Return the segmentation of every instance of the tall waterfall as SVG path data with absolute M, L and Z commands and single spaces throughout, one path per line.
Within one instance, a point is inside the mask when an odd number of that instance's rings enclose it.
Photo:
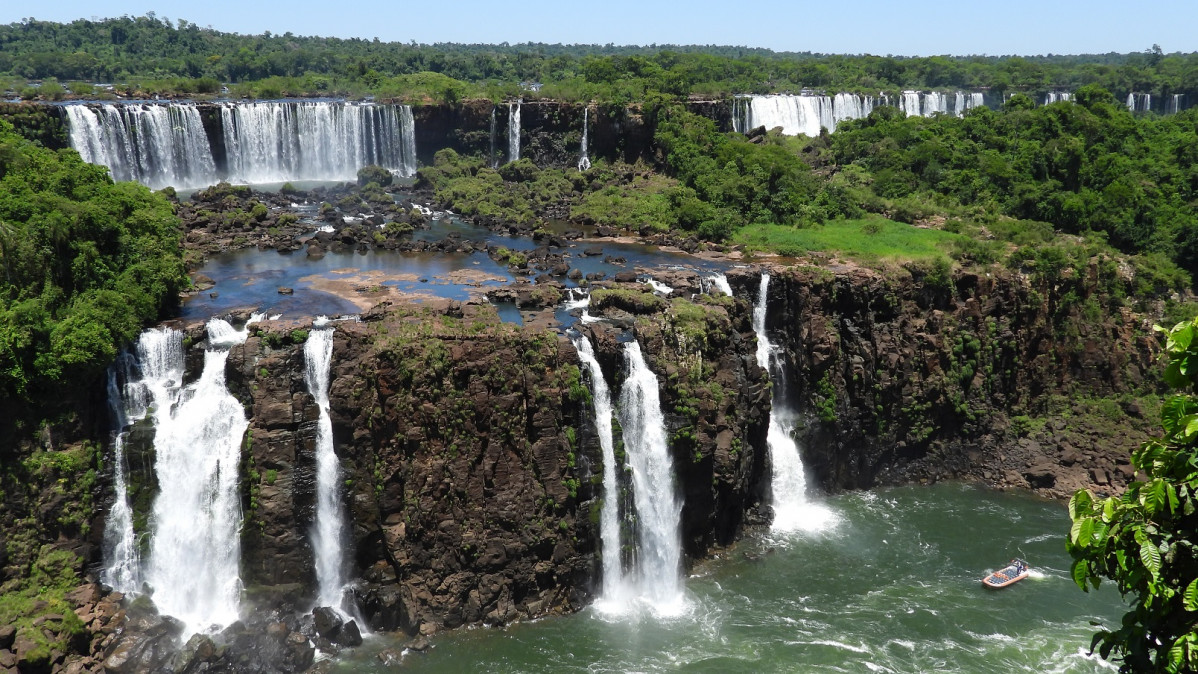
M 805 473 L 798 445 L 794 439 L 794 435 L 798 414 L 787 405 L 785 370 L 767 334 L 766 327 L 768 286 L 771 276 L 763 271 L 758 296 L 752 315 L 752 324 L 757 337 L 756 358 L 759 366 L 768 372 L 773 384 L 771 410 L 767 435 L 767 442 L 772 468 L 771 486 L 774 515 L 772 526 L 773 532 L 812 531 L 824 528 L 832 518 L 831 512 L 824 507 L 810 502 L 807 497 Z
M 1167 113 L 1170 114 L 1176 114 L 1182 111 L 1185 104 L 1185 94 L 1172 94 Z
M 193 105 L 172 103 L 168 104 L 134 104 L 122 105 L 106 104 L 97 109 L 82 105 L 66 105 L 70 144 L 86 162 L 108 166 L 115 180 L 140 182 L 154 189 L 170 186 L 181 187 L 199 187 L 217 182 L 217 173 L 211 148 L 197 108 Z
M 578 164 L 579 172 L 588 170 L 591 166 L 588 154 L 588 121 L 589 109 L 584 106 L 584 113 L 583 128 L 580 152 L 580 158 Z
M 573 341 L 580 360 L 591 375 L 593 408 L 596 429 L 603 455 L 603 503 L 600 515 L 600 532 L 602 563 L 602 582 L 601 597 L 605 602 L 622 603 L 620 596 L 623 583 L 620 549 L 619 504 L 619 489 L 617 481 L 612 419 L 613 407 L 609 389 L 590 342 L 585 335 L 578 335 Z
M 260 183 L 296 180 L 352 180 L 361 166 L 376 164 L 408 176 L 414 175 L 416 167 L 414 125 L 410 106 L 311 102 L 277 101 L 229 104 L 222 107 L 221 114 L 228 180 L 241 183 Z
M 143 571 L 132 520 L 132 511 L 127 494 L 125 443 L 127 427 L 153 412 L 156 420 L 174 403 L 182 383 L 184 368 L 182 332 L 168 328 L 147 330 L 140 336 L 133 353 L 122 354 L 109 372 L 108 386 L 109 400 L 115 414 L 118 431 L 114 439 L 114 504 L 105 525 L 104 568 L 102 575 L 104 581 L 122 593 L 137 594 L 142 590 Z
M 167 186 L 182 188 L 202 187 L 224 180 L 236 183 L 282 182 L 296 180 L 352 180 L 360 167 L 375 163 L 410 178 L 416 171 L 415 125 L 410 106 L 365 104 L 327 101 L 276 101 L 247 103 L 227 103 L 220 107 L 219 125 L 213 123 L 213 140 L 223 152 L 214 153 L 202 121 L 200 107 L 189 103 L 149 104 L 107 104 L 97 107 L 74 104 L 65 106 L 71 146 L 88 162 L 108 166 L 115 180 L 135 180 L 155 189 Z
M 632 341 L 625 345 L 627 374 L 620 397 L 619 414 L 628 461 L 631 468 L 637 519 L 639 590 L 637 594 L 660 614 L 675 614 L 683 607 L 680 574 L 681 549 L 680 514 L 682 505 L 675 488 L 672 460 L 669 452 L 664 418 L 661 409 L 657 378 L 647 365 L 638 342 Z
M 142 361 L 154 406 L 156 471 L 160 491 L 153 504 L 151 524 L 152 536 L 146 578 L 154 593 L 154 601 L 161 612 L 179 618 L 193 631 L 226 625 L 238 619 L 241 584 L 239 574 L 241 513 L 239 495 L 239 476 L 242 441 L 248 424 L 242 404 L 225 388 L 225 369 L 230 347 L 244 341 L 249 330 L 236 330 L 223 319 L 212 319 L 207 323 L 208 341 L 201 378 L 182 388 L 171 376 L 151 377 L 147 372 L 161 368 L 166 372 L 182 371 L 182 348 L 156 349 L 151 358 Z
M 304 347 L 305 367 L 305 381 L 320 410 L 315 448 L 317 465 L 316 487 L 317 491 L 316 522 L 313 533 L 317 580 L 319 588 L 319 605 L 341 609 L 345 584 L 343 555 L 345 522 L 340 494 L 341 482 L 339 462 L 333 444 L 329 397 L 330 370 L 334 331 L 331 326 L 323 327 L 314 324 Z
M 508 160 L 510 162 L 520 160 L 521 107 L 523 101 L 518 101 L 515 103 L 509 103 L 509 113 L 508 136 L 509 145 Z

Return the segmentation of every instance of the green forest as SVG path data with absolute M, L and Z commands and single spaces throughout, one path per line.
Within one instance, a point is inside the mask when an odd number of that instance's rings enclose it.
M 21 419 L 52 417 L 56 409 L 86 392 L 81 384 L 96 381 L 114 359 L 120 347 L 134 339 L 146 323 L 164 316 L 177 303 L 177 292 L 187 284 L 181 255 L 179 222 L 166 198 L 134 183 L 113 183 L 104 167 L 85 164 L 73 150 L 51 151 L 16 134 L 9 123 L 0 119 L 0 400 L 4 400 L 7 414 L 0 428 L 0 437 Z
M 391 43 L 375 40 L 308 37 L 285 34 L 239 35 L 150 15 L 59 23 L 31 20 L 0 26 L 0 77 L 8 77 L 10 89 L 48 98 L 64 95 L 63 83 L 75 94 L 88 95 L 94 82 L 119 83 L 130 94 L 217 94 L 227 82 L 233 95 L 265 97 L 310 94 L 450 99 L 485 95 L 494 98 L 521 93 L 521 83 L 542 83 L 541 95 L 558 100 L 640 101 L 653 94 L 721 96 L 736 93 L 797 92 L 801 87 L 873 93 L 913 88 L 948 88 L 1033 93 L 1098 85 L 1121 97 L 1133 91 L 1164 98 L 1176 94 L 1198 97 L 1198 54 L 1166 53 L 1156 44 L 1139 53 L 1071 56 L 915 57 L 789 53 L 734 46 L 600 46 L 547 44 L 492 45 Z M 49 80 L 41 90 L 24 82 Z

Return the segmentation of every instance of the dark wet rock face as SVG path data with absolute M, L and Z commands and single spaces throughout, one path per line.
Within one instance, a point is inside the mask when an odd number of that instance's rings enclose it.
M 963 479 L 1004 487 L 1032 488 L 1060 498 L 1082 487 L 1108 493 L 1121 490 L 1131 477 L 1128 453 L 1156 429 L 1141 400 L 1157 400 L 1159 343 L 1142 326 L 1152 321 L 1116 304 L 1104 308 L 1101 320 L 1083 318 L 1080 305 L 1068 305 L 1068 293 L 1106 303 L 1092 274 L 1049 288 L 1014 274 L 958 274 L 950 287 L 933 289 L 904 273 L 886 275 L 863 269 L 828 270 L 802 266 L 776 272 L 769 288 L 769 330 L 778 337 L 793 379 L 794 402 L 812 418 L 803 434 L 806 463 L 825 489 L 867 488 L 873 485 Z M 731 278 L 738 292 L 755 296 L 759 275 L 748 273 Z

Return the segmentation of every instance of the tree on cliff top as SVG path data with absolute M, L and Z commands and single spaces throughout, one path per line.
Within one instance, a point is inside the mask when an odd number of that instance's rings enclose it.
M 105 168 L 84 163 L 74 150 L 51 151 L 16 134 L 10 124 L 0 120 L 0 406 L 7 412 L 0 424 L 0 439 L 10 427 L 52 416 L 58 407 L 86 391 L 112 361 L 122 344 L 134 339 L 144 324 L 159 317 L 177 302 L 177 291 L 187 283 L 181 258 L 179 222 L 166 198 L 134 183 L 113 183 Z
M 1095 635 L 1092 645 L 1105 659 L 1113 655 L 1122 661 L 1121 672 L 1198 672 L 1198 338 L 1198 317 L 1168 330 L 1166 381 L 1179 392 L 1162 406 L 1163 437 L 1148 441 L 1132 454 L 1132 463 L 1144 479 L 1132 483 L 1123 495 L 1098 500 L 1088 491 L 1077 491 L 1070 501 L 1071 528 L 1066 546 L 1074 559 L 1071 575 L 1081 588 L 1098 587 L 1102 578 L 1111 579 L 1132 605 L 1118 630 L 1103 629 Z

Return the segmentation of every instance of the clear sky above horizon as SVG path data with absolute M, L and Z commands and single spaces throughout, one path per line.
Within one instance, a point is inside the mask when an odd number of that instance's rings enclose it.
M 223 0 L 161 0 L 151 3 L 135 0 L 56 0 L 46 4 L 6 3 L 0 10 L 0 24 L 18 22 L 27 17 L 53 21 L 145 15 L 152 10 L 159 18 L 180 19 L 223 31 L 247 34 L 282 33 L 409 42 L 643 44 L 713 44 L 771 48 L 780 51 L 914 55 L 951 54 L 1065 54 L 1143 51 L 1158 43 L 1165 52 L 1198 52 L 1198 0 L 1145 0 L 1141 2 L 1106 0 L 1012 0 L 978 3 L 967 0 L 871 0 L 760 2 L 750 5 L 710 0 L 671 2 L 613 0 L 597 3 L 532 0 L 505 3 L 476 0 L 373 3 L 298 0 L 285 4 Z

